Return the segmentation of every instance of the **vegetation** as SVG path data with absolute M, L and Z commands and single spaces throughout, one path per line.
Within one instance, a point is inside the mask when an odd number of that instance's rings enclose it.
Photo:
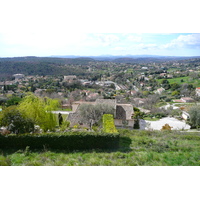
M 140 129 L 139 120 L 140 118 L 141 120 L 144 116 L 144 113 L 140 111 L 141 110 L 135 107 L 133 107 L 134 113 L 133 117 L 134 121 L 134 127 L 132 128 L 136 129 Z
M 83 122 L 87 124 L 91 127 L 96 123 L 99 123 L 102 118 L 103 114 L 114 114 L 114 108 L 106 104 L 88 105 L 90 104 L 83 104 L 79 106 L 80 114 L 80 115 Z
M 131 104 L 134 108 L 135 128 L 139 128 L 139 119 L 159 119 L 163 117 L 172 116 L 180 117 L 183 110 L 189 113 L 191 117 L 189 121 L 193 128 L 200 128 L 199 107 L 192 107 L 190 103 L 181 104 L 180 109 L 174 110 L 173 100 L 180 101 L 184 97 L 192 97 L 195 103 L 200 101 L 196 88 L 200 86 L 200 58 L 162 58 L 158 59 L 152 58 L 124 58 L 114 59 L 80 58 L 72 59 L 25 57 L 20 58 L 0 58 L 0 105 L 2 109 L 0 113 L 0 126 L 5 126 L 7 130 L 2 127 L 1 132 L 6 136 L 1 136 L 0 165 L 7 165 L 199 165 L 199 133 L 183 133 L 171 131 L 167 125 L 162 128 L 169 130 L 159 132 L 137 131 L 119 130 L 118 148 L 105 147 L 108 143 L 112 144 L 111 133 L 116 132 L 112 116 L 103 114 L 113 114 L 114 110 L 107 105 L 82 105 L 79 111 L 83 122 L 90 127 L 88 133 L 80 132 L 72 136 L 74 129 L 80 128 L 78 125 L 69 128 L 70 122 L 66 121 L 67 114 L 59 118 L 57 114 L 52 114 L 52 110 L 57 110 L 65 107 L 70 110 L 74 101 L 81 101 L 94 102 L 97 98 L 114 99 L 122 104 Z M 44 131 L 38 135 L 34 133 L 37 126 Z M 11 76 L 15 73 L 24 73 L 23 78 Z M 73 79 L 63 78 L 67 75 L 75 75 Z M 104 134 L 99 134 L 103 121 Z M 48 135 L 44 132 L 55 132 Z M 64 132 L 59 134 L 58 129 Z M 90 135 L 92 139 L 89 142 Z
M 55 109 L 59 106 L 59 102 L 56 100 L 51 99 L 47 98 L 41 98 L 37 97 L 32 94 L 30 94 L 23 98 L 17 106 L 10 106 L 4 109 L 0 114 L 0 126 L 4 126 L 8 128 L 8 130 L 12 133 L 27 133 L 34 132 L 34 125 L 39 125 L 41 129 L 45 132 L 48 130 L 54 130 L 57 124 L 57 120 L 56 117 L 51 111 Z
M 14 135 L 2 136 L 0 134 L 0 145 L 2 149 L 12 149 L 10 148 L 17 149 L 24 149 L 28 146 L 31 150 L 38 149 L 42 149 L 45 147 L 49 149 L 71 150 L 69 151 L 77 150 L 100 149 L 118 149 L 119 147 L 119 135 L 105 134 L 94 134 L 85 132 L 80 133 L 73 132 L 66 134 L 36 134 L 32 135 L 28 134 L 24 135 L 17 135 L 19 136 Z
M 18 108 L 15 106 L 11 106 L 7 108 L 0 113 L 0 126 L 8 127 L 7 130 L 11 133 L 19 134 L 22 133 L 29 133 L 34 131 L 34 122 L 26 113 L 22 112 L 20 112 Z
M 114 123 L 114 119 L 112 114 L 104 114 L 103 117 L 103 132 L 108 133 L 118 133 L 117 129 L 116 128 Z
M 51 113 L 53 112 L 50 111 L 56 110 L 59 105 L 59 103 L 57 100 L 53 100 L 48 98 L 40 98 L 33 95 L 29 95 L 25 97 L 21 103 L 20 101 L 19 107 L 18 105 L 20 111 L 24 113 L 32 119 L 37 126 L 38 124 L 45 133 L 48 130 L 54 130 L 56 126 L 57 123 L 55 115 Z
M 0 165 L 11 165 L 16 166 L 29 165 L 33 166 L 37 165 L 56 166 L 64 165 L 71 166 L 111 166 L 199 166 L 200 164 L 199 154 L 200 134 L 198 133 L 178 132 L 174 131 L 170 132 L 152 131 L 147 131 L 125 130 L 119 129 L 120 137 L 126 137 L 127 139 L 120 140 L 120 145 L 118 150 L 85 150 L 77 151 L 55 150 L 51 150 L 44 145 L 43 150 L 32 150 L 28 147 L 19 149 L 0 149 Z M 131 144 L 129 143 L 131 138 Z
M 189 124 L 193 127 L 198 129 L 200 126 L 200 106 L 192 106 L 189 110 L 190 117 L 189 122 Z
M 164 127 L 163 125 L 161 130 L 164 131 L 172 131 L 170 130 L 174 127 L 169 126 L 169 124 L 165 124 Z

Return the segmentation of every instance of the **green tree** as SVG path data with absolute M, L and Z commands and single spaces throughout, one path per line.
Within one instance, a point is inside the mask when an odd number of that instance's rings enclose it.
M 137 129 L 141 128 L 140 127 L 139 123 L 139 119 L 142 119 L 144 117 L 144 113 L 140 111 L 141 110 L 136 107 L 133 107 L 134 113 L 132 118 L 134 119 L 134 127 L 132 128 Z
M 174 91 L 180 88 L 181 86 L 181 85 L 177 83 L 173 83 L 171 84 L 170 84 L 172 92 L 173 91 Z
M 189 113 L 190 117 L 189 119 L 189 123 L 192 127 L 197 128 L 199 128 L 200 126 L 200 106 L 194 106 L 190 108 Z
M 50 111 L 56 110 L 58 108 L 59 104 L 58 100 L 52 99 L 46 97 L 44 98 L 40 98 L 35 96 L 31 94 L 25 97 L 24 98 L 22 102 L 20 102 L 19 106 L 19 110 L 23 112 L 27 115 L 33 120 L 35 124 L 39 125 L 43 130 L 44 131 L 50 130 L 54 130 L 57 123 L 56 122 L 56 118 L 54 114 Z
M 180 92 L 175 90 L 175 92 L 174 90 L 171 94 L 172 96 L 176 96 L 180 95 Z
M 11 97 L 11 98 L 7 100 L 6 105 L 8 107 L 14 105 L 18 105 L 19 103 L 22 99 L 22 98 L 15 96 Z
M 20 134 L 21 133 L 28 133 L 34 131 L 34 121 L 24 113 L 19 111 L 20 110 L 16 107 L 18 106 L 11 106 L 5 109 L 4 109 L 0 115 L 0 125 L 3 126 L 7 127 L 8 130 L 12 133 Z

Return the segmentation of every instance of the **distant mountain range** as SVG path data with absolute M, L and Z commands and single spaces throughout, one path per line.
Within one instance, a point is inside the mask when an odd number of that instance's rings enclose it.
M 88 57 L 82 56 L 69 55 L 63 56 L 61 56 L 57 55 L 59 56 L 39 57 L 34 56 L 18 57 L 14 57 L 0 58 L 0 62 L 10 61 L 13 62 L 47 62 L 51 63 L 68 64 L 86 64 L 86 66 L 89 62 L 96 61 L 105 61 L 109 62 L 109 61 L 117 63 L 140 63 L 159 62 L 185 60 L 191 59 L 200 58 L 200 56 L 190 56 L 192 57 L 186 56 L 188 57 L 180 56 L 169 56 L 149 55 L 128 55 L 122 56 L 124 55 L 115 56 L 111 55 L 91 56 L 86 56 Z
M 116 56 L 112 55 L 108 55 L 92 56 L 82 56 L 68 55 L 66 56 L 52 56 L 50 57 L 60 58 L 83 59 L 93 59 L 97 61 L 110 61 L 120 63 L 129 63 L 152 62 L 160 62 L 174 60 L 182 60 L 196 58 L 200 58 L 200 56 L 169 56 L 151 55 L 120 55 Z

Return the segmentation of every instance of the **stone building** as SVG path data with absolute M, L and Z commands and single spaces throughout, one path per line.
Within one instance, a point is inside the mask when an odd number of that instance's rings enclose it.
M 77 101 L 72 104 L 72 113 L 69 114 L 68 119 L 70 122 L 70 126 L 79 125 L 84 126 L 82 127 L 87 127 L 87 125 L 82 122 L 81 121 L 80 117 L 79 106 L 82 104 L 87 104 L 91 105 L 104 104 L 108 105 L 114 108 L 114 118 L 115 126 L 118 127 L 122 127 L 133 128 L 134 123 L 134 119 L 132 119 L 133 113 L 134 115 L 133 106 L 130 104 L 117 104 L 115 99 L 98 99 L 94 102 L 89 102 L 81 101 Z

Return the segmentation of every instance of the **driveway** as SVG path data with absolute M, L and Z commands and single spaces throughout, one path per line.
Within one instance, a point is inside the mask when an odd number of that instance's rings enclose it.
M 157 121 L 150 121 L 144 120 L 140 120 L 140 126 L 141 128 L 139 129 L 143 130 L 146 129 L 161 130 L 163 125 L 168 124 L 172 127 L 172 130 L 177 130 L 190 129 L 190 125 L 186 124 L 185 121 L 178 120 L 175 118 L 170 117 L 167 117 L 163 118 Z

